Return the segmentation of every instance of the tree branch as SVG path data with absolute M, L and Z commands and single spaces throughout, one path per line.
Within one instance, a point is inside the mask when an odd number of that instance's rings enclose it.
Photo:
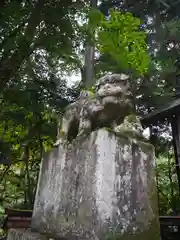
M 25 21 L 23 21 L 23 22 L 19 24 L 19 26 L 12 31 L 9 35 L 5 36 L 4 35 L 4 39 L 0 44 L 0 50 L 3 50 L 4 48 L 4 52 L 3 55 L 1 59 L 1 63 L 2 62 L 5 60 L 3 59 L 7 59 L 8 55 L 9 56 L 12 49 L 8 49 L 8 51 L 6 51 L 5 47 L 7 43 L 8 45 L 8 41 L 17 36 L 17 35 L 20 31 L 23 26 L 25 25 Z
M 0 178 L 0 184 L 4 178 L 10 167 L 11 166 L 7 166 Z
M 45 0 L 39 0 L 34 8 L 31 15 L 30 15 L 26 30 L 24 35 L 19 41 L 18 47 L 12 55 L 13 56 L 9 57 L 0 63 L 0 88 L 2 91 L 5 86 L 16 73 L 19 69 L 24 60 L 31 54 L 33 50 L 31 47 L 32 41 L 33 43 L 34 36 L 36 32 L 36 28 L 39 24 L 41 20 L 42 12 L 45 2 Z

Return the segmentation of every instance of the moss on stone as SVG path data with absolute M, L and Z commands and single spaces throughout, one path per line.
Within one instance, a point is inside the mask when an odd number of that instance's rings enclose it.
M 147 141 L 140 141 L 142 140 L 138 141 L 138 144 L 143 148 L 147 148 L 152 151 L 154 152 L 154 146 L 150 143 Z
M 156 219 L 153 219 L 153 220 L 149 225 L 148 229 L 143 231 L 139 230 L 135 231 L 125 232 L 123 235 L 120 230 L 112 230 L 105 234 L 104 240 L 159 240 L 160 238 L 160 230 L 158 226 L 158 223 Z
M 137 144 L 143 148 L 148 148 L 150 150 L 154 151 L 154 146 L 150 143 L 144 138 L 140 139 L 142 138 L 138 138 L 132 137 L 132 135 L 125 132 L 121 132 L 119 133 L 115 132 L 112 128 L 108 127 L 103 128 L 108 131 L 110 133 L 114 135 L 119 138 L 123 138 L 127 140 L 132 143 L 133 142 L 137 143 Z
M 128 122 L 132 123 L 137 121 L 137 116 L 135 114 L 131 114 L 127 116 L 128 120 Z
M 89 88 L 91 89 L 84 89 L 85 93 L 86 91 L 87 93 L 90 98 L 90 99 L 94 99 L 95 97 L 95 93 L 93 88 Z

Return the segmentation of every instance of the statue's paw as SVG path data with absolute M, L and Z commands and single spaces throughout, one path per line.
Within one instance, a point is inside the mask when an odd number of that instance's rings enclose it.
M 85 123 L 84 126 L 79 129 L 77 136 L 78 138 L 84 136 L 88 135 L 91 131 L 91 127 L 88 125 L 90 125 L 89 122 L 87 123 Z
M 115 133 L 119 134 L 123 134 L 127 131 L 127 127 L 123 124 L 121 124 L 119 125 L 114 127 L 113 129 Z
M 60 143 L 60 141 L 58 139 L 53 145 L 53 147 L 57 147 Z
M 57 147 L 61 144 L 65 142 L 64 140 L 60 139 L 58 139 L 53 145 L 53 147 Z
M 121 125 L 120 125 L 114 128 L 114 132 L 118 135 L 122 135 L 127 137 L 133 139 L 133 141 L 140 140 L 144 140 L 144 138 L 143 133 L 141 129 L 136 129 L 126 126 L 123 124 Z
M 78 133 L 77 137 L 78 139 L 83 137 L 87 136 L 89 132 L 87 131 L 82 131 Z

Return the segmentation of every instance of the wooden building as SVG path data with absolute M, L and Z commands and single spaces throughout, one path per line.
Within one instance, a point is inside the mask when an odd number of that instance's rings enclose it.
M 170 102 L 166 104 L 160 108 L 151 113 L 146 115 L 142 120 L 143 125 L 147 127 L 149 127 L 152 125 L 158 125 L 158 122 L 162 122 L 166 120 L 171 124 L 174 151 L 176 164 L 177 175 L 179 187 L 180 190 L 180 98 L 176 96 L 171 102 Z

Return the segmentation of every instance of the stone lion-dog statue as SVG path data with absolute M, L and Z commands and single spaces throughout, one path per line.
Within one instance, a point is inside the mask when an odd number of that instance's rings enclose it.
M 143 130 L 139 118 L 132 114 L 134 112 L 134 108 L 132 100 L 132 94 L 130 90 L 129 80 L 129 76 L 122 74 L 110 74 L 103 77 L 98 80 L 95 86 L 95 92 L 93 93 L 89 91 L 81 91 L 80 95 L 77 100 L 66 107 L 65 112 L 59 125 L 58 130 L 57 142 L 53 145 L 57 147 L 62 140 L 70 142 L 78 136 L 84 135 L 89 133 L 99 128 L 104 127 L 110 128 L 117 133 L 129 132 L 133 132 L 133 136 L 138 137 L 142 137 Z

